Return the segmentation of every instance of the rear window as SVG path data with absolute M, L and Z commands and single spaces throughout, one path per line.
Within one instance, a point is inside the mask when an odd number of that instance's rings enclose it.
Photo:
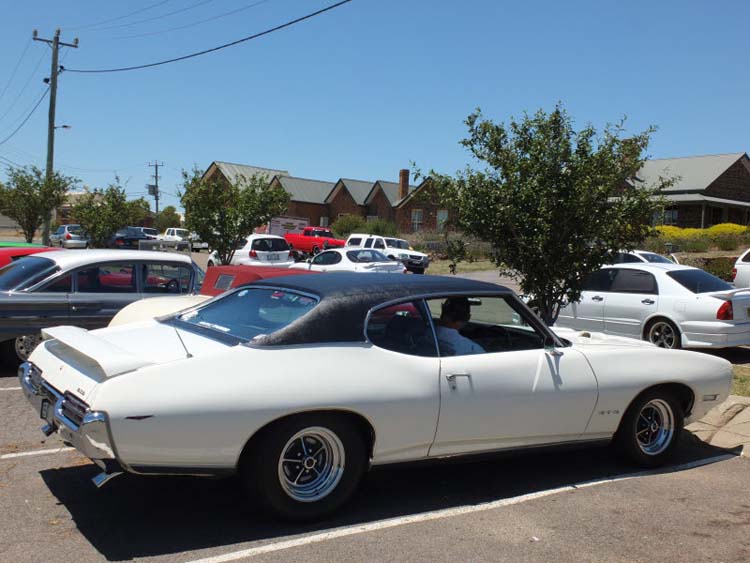
M 650 263 L 673 263 L 672 261 L 665 257 L 655 253 L 645 252 L 641 252 L 640 256 Z
M 360 263 L 389 262 L 391 261 L 382 253 L 376 250 L 367 249 L 363 250 L 347 251 L 347 256 L 351 262 Z
M 44 258 L 33 256 L 26 256 L 14 261 L 0 269 L 0 291 L 9 291 L 15 289 L 20 289 L 31 286 L 40 281 L 59 269 L 54 261 Z
M 711 274 L 699 269 L 681 270 L 667 272 L 667 275 L 676 281 L 681 285 L 693 293 L 705 293 L 730 290 L 734 288 L 730 284 Z
M 141 229 L 144 234 L 151 235 L 155 236 L 158 235 L 158 231 L 156 229 L 150 228 L 143 228 Z
M 267 238 L 260 238 L 252 240 L 251 249 L 253 250 L 265 252 L 276 252 L 289 250 L 289 246 L 285 239 Z
M 82 227 L 79 225 L 69 225 L 68 228 L 68 232 L 73 233 L 78 233 L 82 232 Z
M 249 288 L 237 290 L 220 299 L 210 301 L 205 305 L 177 316 L 174 320 L 216 333 L 218 337 L 230 336 L 242 341 L 248 342 L 259 336 L 269 335 L 287 326 L 313 309 L 318 303 L 318 299 L 291 291 L 268 288 Z

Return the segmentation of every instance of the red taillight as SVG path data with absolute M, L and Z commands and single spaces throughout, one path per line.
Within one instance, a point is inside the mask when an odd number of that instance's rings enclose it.
M 733 268 L 732 269 L 732 280 L 734 281 L 736 278 L 737 272 L 737 268 L 735 267 Z
M 249 253 L 249 257 L 252 258 L 257 258 L 257 252 L 255 250 L 251 250 Z
M 716 317 L 719 320 L 733 320 L 733 309 L 731 301 L 725 301 L 720 307 L 717 312 Z
M 117 239 L 116 238 L 115 243 L 118 246 L 122 246 L 124 243 L 125 242 L 121 239 Z
M 68 240 L 72 239 L 72 235 L 70 233 L 66 233 L 65 238 Z

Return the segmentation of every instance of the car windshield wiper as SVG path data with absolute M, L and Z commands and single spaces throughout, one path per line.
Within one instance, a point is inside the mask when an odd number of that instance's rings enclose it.
M 197 325 L 227 333 L 230 332 L 230 328 L 224 326 L 209 322 L 205 321 L 198 321 Z

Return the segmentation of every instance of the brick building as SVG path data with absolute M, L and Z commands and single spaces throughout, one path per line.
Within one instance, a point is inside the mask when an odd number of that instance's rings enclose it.
M 667 204 L 662 215 L 656 218 L 656 223 L 686 227 L 705 228 L 716 224 L 728 222 L 746 225 L 750 224 L 750 160 L 746 153 L 731 153 L 715 155 L 651 160 L 646 162 L 638 175 L 639 185 L 649 186 L 657 184 L 660 178 L 675 178 L 674 184 L 661 192 Z

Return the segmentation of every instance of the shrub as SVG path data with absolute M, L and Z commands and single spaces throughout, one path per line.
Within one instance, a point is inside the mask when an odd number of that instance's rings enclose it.
M 718 237 L 728 235 L 740 236 L 748 233 L 748 228 L 739 224 L 727 223 L 723 223 L 712 226 L 706 230 L 709 236 L 714 239 L 718 239 Z
M 720 250 L 728 251 L 737 249 L 740 243 L 740 236 L 735 234 L 730 234 L 728 233 L 715 236 L 714 241 Z
M 347 238 L 352 232 L 363 232 L 366 228 L 366 223 L 363 217 L 356 215 L 344 215 L 338 219 L 330 226 L 335 235 L 340 238 Z
M 375 220 L 367 222 L 364 227 L 365 231 L 370 234 L 388 237 L 396 236 L 397 232 L 397 228 L 396 224 L 384 219 L 379 218 Z
M 680 241 L 679 246 L 683 252 L 706 252 L 710 248 L 711 244 L 707 236 L 695 236 Z

